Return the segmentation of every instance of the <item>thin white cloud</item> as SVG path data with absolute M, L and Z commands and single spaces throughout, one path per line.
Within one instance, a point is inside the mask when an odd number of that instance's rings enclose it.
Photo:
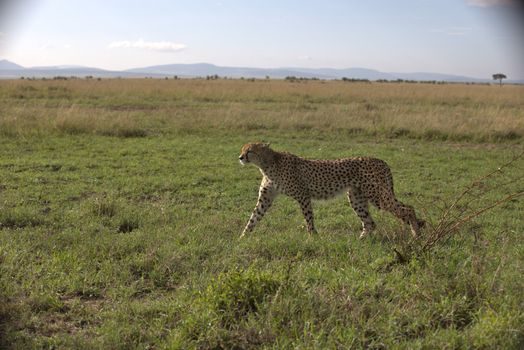
M 43 44 L 40 47 L 41 50 L 49 51 L 50 50 L 54 50 L 56 48 L 53 44 L 47 43 Z
M 467 35 L 472 31 L 472 27 L 446 27 L 448 28 L 440 29 L 432 29 L 431 32 L 434 33 L 438 33 L 453 36 L 462 36 Z
M 466 0 L 467 5 L 482 7 L 496 6 L 505 5 L 514 5 L 518 4 L 518 0 Z
M 115 48 L 133 48 L 149 50 L 156 51 L 160 51 L 169 52 L 178 51 L 186 48 L 188 46 L 181 43 L 167 42 L 169 41 L 149 42 L 145 41 L 142 39 L 135 41 L 119 41 L 113 42 L 108 45 L 108 48 L 114 49 Z
M 298 56 L 297 59 L 300 60 L 307 61 L 312 60 L 312 57 L 311 57 L 307 55 L 300 55 L 302 56 Z
M 60 44 L 60 45 L 48 42 L 45 42 L 39 46 L 39 49 L 42 51 L 47 51 L 52 52 L 63 49 L 72 49 L 73 47 L 73 45 L 69 44 Z M 0 39 L 1 41 L 1 36 Z

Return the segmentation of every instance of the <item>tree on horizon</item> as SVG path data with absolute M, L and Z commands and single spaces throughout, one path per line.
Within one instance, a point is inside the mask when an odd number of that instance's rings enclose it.
M 497 74 L 493 74 L 493 80 L 499 80 L 499 86 L 502 86 L 502 79 L 506 79 L 507 78 L 505 74 L 499 73 L 495 73 Z

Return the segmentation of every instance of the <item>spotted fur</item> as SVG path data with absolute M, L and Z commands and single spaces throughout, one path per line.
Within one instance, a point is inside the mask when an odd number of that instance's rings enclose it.
M 279 192 L 294 198 L 299 203 L 307 225 L 307 232 L 316 233 L 311 203 L 311 199 L 327 199 L 345 191 L 353 209 L 362 222 L 361 238 L 373 231 L 375 226 L 368 209 L 368 203 L 373 203 L 377 208 L 389 211 L 402 221 L 410 226 L 413 236 L 417 236 L 425 221 L 417 219 L 413 207 L 404 204 L 397 200 L 394 195 L 392 174 L 388 165 L 382 160 L 369 157 L 357 157 L 332 160 L 308 160 L 289 153 L 278 152 L 273 150 L 265 143 L 252 143 L 243 145 L 239 159 L 242 164 L 252 163 L 259 168 L 263 176 L 259 191 L 258 201 L 244 230 L 242 236 L 252 231 L 258 221 L 260 221 L 272 204 L 274 199 Z

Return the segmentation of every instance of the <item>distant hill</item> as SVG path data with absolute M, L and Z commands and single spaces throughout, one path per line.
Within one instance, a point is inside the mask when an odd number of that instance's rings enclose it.
M 26 68 L 7 60 L 0 60 L 0 79 L 27 77 L 41 78 L 45 77 L 49 78 L 57 76 L 71 76 L 84 77 L 89 76 L 107 78 L 121 77 L 126 78 L 136 78 L 145 77 L 160 78 L 177 76 L 182 77 L 199 77 L 214 76 L 236 78 L 263 78 L 268 77 L 278 79 L 283 79 L 287 77 L 328 79 L 339 79 L 346 78 L 351 79 L 388 80 L 444 81 L 451 82 L 493 82 L 492 78 L 481 79 L 464 76 L 426 72 L 404 73 L 392 73 L 363 68 L 348 68 L 344 69 L 326 68 L 303 68 L 295 67 L 273 68 L 237 67 L 219 66 L 207 63 L 185 64 L 172 64 L 143 67 L 119 71 L 115 71 L 89 67 L 64 65 L 58 66 L 30 67 Z M 524 84 L 524 79 L 516 80 L 508 79 L 505 83 L 513 83 Z
M 272 78 L 284 78 L 287 76 L 299 76 L 307 78 L 311 78 L 315 77 L 328 79 L 332 78 L 318 73 L 310 73 L 290 68 L 273 68 L 269 69 L 245 67 L 226 67 L 205 63 L 199 63 L 195 64 L 174 64 L 145 67 L 126 70 L 126 72 L 166 75 L 170 76 L 177 75 L 183 77 L 202 77 L 216 75 L 223 77 L 242 78 L 240 77 L 251 78 L 264 78 L 268 76 Z
M 13 70 L 24 69 L 24 67 L 10 61 L 3 59 L 4 60 L 0 60 L 0 70 Z
M 491 79 L 481 79 L 464 76 L 451 75 L 445 74 L 434 73 L 420 72 L 415 73 L 390 73 L 398 78 L 397 79 L 409 80 L 426 81 L 436 81 L 459 82 L 491 82 Z

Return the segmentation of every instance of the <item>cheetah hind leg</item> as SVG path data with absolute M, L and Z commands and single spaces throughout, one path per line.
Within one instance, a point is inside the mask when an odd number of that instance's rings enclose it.
M 351 206 L 354 211 L 361 220 L 362 224 L 362 230 L 360 234 L 359 238 L 362 239 L 372 232 L 375 228 L 375 224 L 369 212 L 368 207 L 368 201 L 359 189 L 349 189 L 347 193 L 348 198 Z

